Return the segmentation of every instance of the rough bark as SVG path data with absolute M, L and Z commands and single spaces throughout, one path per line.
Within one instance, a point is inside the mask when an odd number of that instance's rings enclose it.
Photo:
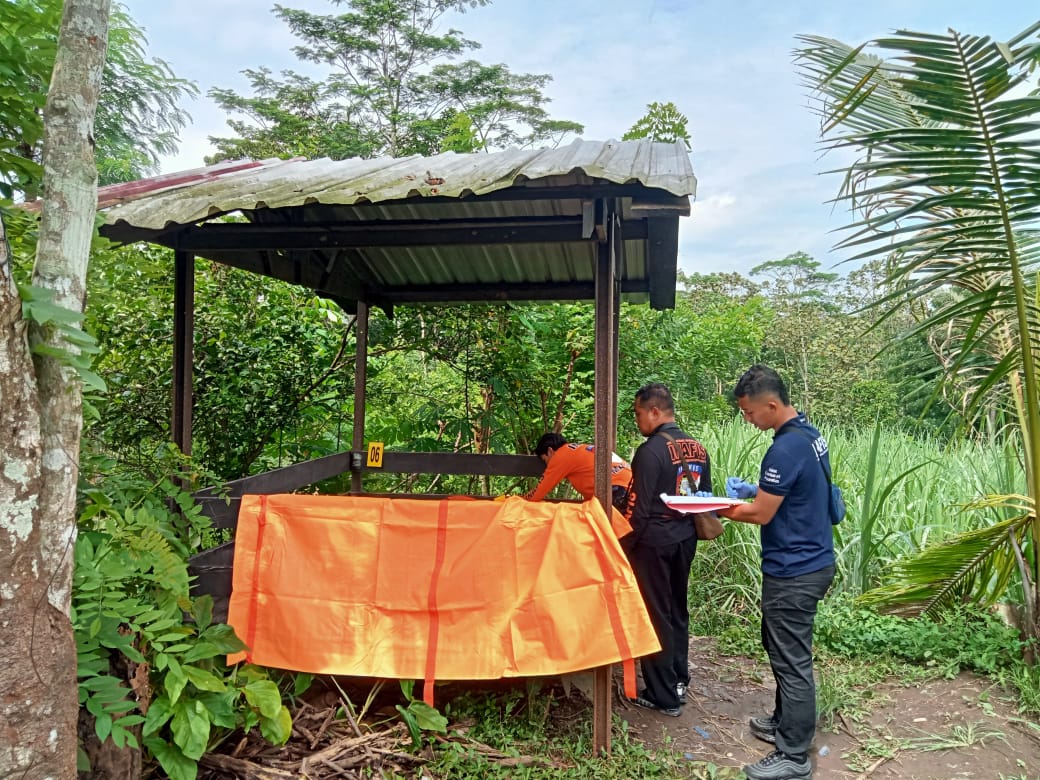
M 55 341 L 56 336 L 22 319 L 20 299 L 14 287 L 6 243 L 0 240 L 0 643 L 5 657 L 0 669 L 0 777 L 52 778 L 59 780 L 76 776 L 77 697 L 75 647 L 69 613 L 71 586 L 71 549 L 75 536 L 75 485 L 82 418 L 80 384 L 72 369 L 57 360 L 33 355 L 29 344 Z M 44 185 L 40 235 L 32 284 L 55 290 L 55 303 L 82 312 L 86 271 L 96 205 L 97 176 L 94 161 L 92 130 L 106 46 L 110 0 L 66 0 L 53 76 L 45 110 Z

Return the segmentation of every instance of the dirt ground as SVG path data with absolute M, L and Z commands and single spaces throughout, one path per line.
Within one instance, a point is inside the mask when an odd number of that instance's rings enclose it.
M 953 679 L 930 681 L 911 687 L 894 680 L 874 686 L 865 705 L 857 704 L 855 717 L 839 711 L 832 728 L 819 728 L 812 754 L 814 777 L 841 780 L 936 780 L 950 778 L 1021 780 L 1040 778 L 1040 728 L 1022 720 L 1011 698 L 984 679 L 963 674 Z M 753 659 L 719 655 L 712 640 L 702 638 L 691 641 L 691 684 L 686 705 L 679 717 L 669 717 L 628 705 L 619 710 L 633 735 L 646 744 L 681 753 L 690 761 L 707 761 L 732 770 L 719 772 L 720 777 L 740 777 L 739 767 L 765 755 L 772 747 L 752 737 L 746 724 L 750 716 L 771 711 L 775 689 L 768 666 Z
M 1021 717 L 1012 698 L 985 679 L 965 674 L 952 679 L 929 680 L 915 685 L 891 678 L 863 691 L 842 680 L 828 686 L 831 696 L 844 695 L 849 699 L 831 720 L 820 722 L 812 754 L 816 780 L 945 780 L 952 777 L 985 780 L 1040 780 L 1040 724 Z M 295 702 L 292 740 L 285 746 L 270 746 L 255 732 L 230 740 L 202 759 L 199 780 L 238 778 L 281 780 L 386 776 L 431 777 L 423 765 L 434 756 L 428 748 L 417 755 L 410 750 L 408 733 L 393 704 L 402 700 L 396 684 L 389 685 L 376 697 L 370 681 L 343 679 L 337 684 L 320 677 L 306 695 Z M 720 654 L 712 638 L 693 638 L 690 651 L 691 687 L 680 717 L 669 717 L 615 700 L 614 711 L 626 721 L 632 738 L 687 760 L 714 764 L 716 769 L 705 772 L 699 762 L 689 775 L 725 780 L 744 778 L 740 767 L 769 753 L 771 746 L 752 737 L 746 724 L 751 716 L 768 712 L 773 702 L 773 680 L 764 660 Z M 559 719 L 561 728 L 591 714 L 589 700 L 591 674 L 585 673 L 545 682 L 558 688 L 551 718 Z M 489 761 L 511 768 L 545 763 L 546 758 L 508 756 L 470 737 L 465 723 L 455 721 L 440 742 L 482 754 Z M 344 689 L 351 702 L 364 702 L 372 692 L 371 708 L 363 721 L 341 717 Z M 438 688 L 439 706 L 474 688 L 471 684 Z M 482 688 L 492 692 L 516 689 L 517 680 L 485 682 Z M 622 689 L 620 666 L 615 666 L 616 690 Z

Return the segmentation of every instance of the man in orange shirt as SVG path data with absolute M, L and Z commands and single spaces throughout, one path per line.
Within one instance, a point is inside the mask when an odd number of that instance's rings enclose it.
M 542 479 L 533 491 L 525 495 L 528 500 L 540 501 L 565 478 L 585 500 L 591 499 L 595 492 L 595 449 L 593 445 L 570 443 L 559 433 L 546 433 L 538 441 L 535 452 L 546 464 Z M 613 505 L 627 517 L 632 505 L 631 483 L 632 473 L 629 464 L 612 452 L 611 477 Z

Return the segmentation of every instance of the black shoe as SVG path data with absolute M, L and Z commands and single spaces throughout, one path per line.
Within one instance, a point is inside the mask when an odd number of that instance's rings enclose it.
M 751 734 L 758 739 L 771 744 L 775 744 L 776 740 L 775 734 L 778 724 L 774 717 L 771 715 L 767 717 L 755 717 L 750 719 L 749 723 Z
M 802 780 L 812 777 L 812 765 L 808 757 L 799 761 L 777 750 L 755 763 L 744 766 L 743 771 L 749 780 Z
M 628 701 L 640 707 L 659 712 L 662 714 L 673 717 L 678 717 L 681 713 L 680 707 L 663 707 L 647 698 L 644 691 L 637 697 L 628 699 Z
M 676 691 L 681 707 L 686 701 L 686 696 L 688 688 L 688 684 L 680 682 L 676 686 Z

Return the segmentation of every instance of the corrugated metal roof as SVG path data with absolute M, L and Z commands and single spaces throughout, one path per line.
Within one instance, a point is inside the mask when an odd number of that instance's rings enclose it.
M 679 216 L 689 214 L 689 196 L 696 193 L 696 181 L 684 145 L 639 141 L 576 141 L 561 148 L 399 158 L 237 162 L 101 189 L 98 202 L 106 220 L 101 233 L 117 241 L 150 240 L 240 267 L 307 285 L 348 303 L 359 298 L 388 301 L 437 300 L 439 294 L 465 297 L 466 285 L 475 298 L 486 297 L 496 284 L 503 294 L 530 289 L 532 297 L 550 297 L 548 286 L 571 287 L 559 296 L 583 295 L 592 279 L 597 242 L 588 234 L 597 201 L 601 212 L 608 199 L 625 220 L 625 258 L 619 271 L 626 294 L 640 298 L 650 291 L 649 242 L 673 244 L 670 233 Z M 249 225 L 206 224 L 223 215 L 241 213 Z M 669 275 L 675 276 L 673 253 Z

